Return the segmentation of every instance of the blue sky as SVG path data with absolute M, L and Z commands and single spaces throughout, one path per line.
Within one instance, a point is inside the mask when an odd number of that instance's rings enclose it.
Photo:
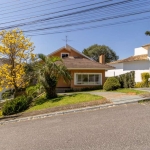
M 108 46 L 116 52 L 120 59 L 132 56 L 134 52 L 134 48 L 150 43 L 150 37 L 145 35 L 145 31 L 150 30 L 150 18 L 142 21 L 137 21 L 123 24 L 104 27 L 97 28 L 93 29 L 76 31 L 72 32 L 64 32 L 59 34 L 39 35 L 35 36 L 31 36 L 31 41 L 34 42 L 35 48 L 35 53 L 41 53 L 48 54 L 66 45 L 64 40 L 67 35 L 69 40 L 68 44 L 80 51 L 94 44 L 104 45 Z M 33 10 L 32 9 L 15 12 L 12 10 L 19 10 L 25 8 L 27 8 L 38 5 L 37 3 L 42 4 L 40 0 L 35 1 L 27 0 L 16 0 L 12 1 L 8 0 L 1 0 L 0 5 L 7 8 L 3 12 L 12 12 L 11 15 L 14 17 L 7 18 L 11 14 L 7 14 L 2 16 L 4 19 L 1 18 L 1 23 L 11 21 L 20 18 L 22 19 L 33 15 L 38 15 L 44 13 L 54 12 L 58 11 L 88 4 L 88 3 L 83 4 L 79 5 L 60 8 L 55 8 L 58 7 L 63 6 L 80 2 L 83 2 L 87 0 L 65 0 L 61 3 L 51 4 L 46 6 L 38 7 Z M 150 13 L 145 13 L 145 14 L 128 17 L 119 19 L 115 19 L 115 18 L 105 22 L 99 22 L 92 24 L 86 25 L 81 25 L 81 27 L 87 27 L 91 25 L 101 25 L 107 23 L 113 23 L 119 21 L 125 21 L 129 19 L 134 19 L 140 17 L 145 17 L 150 16 Z M 94 0 L 89 3 L 101 2 L 105 0 Z M 20 27 L 22 30 L 31 29 L 31 27 L 29 28 Z M 150 8 L 150 5 L 146 5 L 142 8 Z M 50 1 L 43 2 L 43 4 L 49 3 Z M 45 8 L 45 12 L 39 12 Z M 113 0 L 116 2 L 122 0 Z M 51 0 L 52 2 L 56 2 L 57 1 Z M 105 13 L 108 15 L 109 11 Z M 76 28 L 75 26 L 70 29 Z M 17 17 L 18 14 L 21 17 Z M 61 19 L 60 24 L 62 20 Z M 51 24 L 51 22 L 48 23 Z M 40 27 L 40 25 L 37 26 Z M 48 31 L 51 32 L 51 30 Z M 97 15 L 98 17 L 98 12 Z M 88 20 L 88 15 L 87 18 Z M 1 10 L 0 13 L 1 14 Z

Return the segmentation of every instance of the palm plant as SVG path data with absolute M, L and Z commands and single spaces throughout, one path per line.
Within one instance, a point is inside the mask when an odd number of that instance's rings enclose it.
M 48 99 L 55 98 L 57 97 L 56 88 L 58 81 L 58 80 L 61 76 L 63 78 L 65 82 L 69 82 L 71 80 L 71 76 L 69 72 L 66 67 L 65 67 L 61 58 L 57 57 L 50 57 L 46 56 L 43 54 L 39 54 L 38 57 L 42 60 L 41 65 L 39 72 L 39 79 L 45 90 L 46 94 L 46 96 Z

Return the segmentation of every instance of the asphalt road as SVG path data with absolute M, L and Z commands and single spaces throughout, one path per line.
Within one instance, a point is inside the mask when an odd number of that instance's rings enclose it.
M 150 150 L 150 106 L 146 105 L 136 104 L 129 104 L 131 105 L 126 105 L 109 108 L 105 109 L 90 111 L 68 114 L 42 119 L 8 124 L 0 126 L 0 150 Z

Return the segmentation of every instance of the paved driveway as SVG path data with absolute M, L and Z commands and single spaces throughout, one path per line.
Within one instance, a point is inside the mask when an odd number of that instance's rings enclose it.
M 135 90 L 146 91 L 146 92 L 150 92 L 150 88 L 135 88 Z
M 136 95 L 131 95 L 124 93 L 116 92 L 112 91 L 114 92 L 101 92 L 95 91 L 97 92 L 93 91 L 95 92 L 89 92 L 89 93 L 102 96 L 111 101 L 115 103 L 117 103 L 127 101 L 127 102 L 130 101 L 131 102 L 132 101 L 136 101 L 137 99 L 137 101 L 142 98 L 142 96 Z
M 60 116 L 56 116 L 49 118 L 42 119 L 30 121 L 21 122 L 17 123 L 12 123 L 0 126 L 0 133 L 1 137 L 0 142 L 0 150 L 150 150 L 150 106 L 146 105 L 136 104 L 131 104 L 129 105 L 124 105 L 105 109 L 93 111 L 89 111 L 77 113 L 68 114 Z

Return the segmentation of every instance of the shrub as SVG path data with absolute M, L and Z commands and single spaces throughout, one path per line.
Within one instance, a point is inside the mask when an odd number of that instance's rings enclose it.
M 64 91 L 66 92 L 74 92 L 81 91 L 85 91 L 98 90 L 103 89 L 103 86 L 101 85 L 97 86 L 91 87 L 87 87 L 76 89 L 70 88 L 72 89 L 66 90 Z
M 81 88 L 80 91 L 86 91 L 95 90 L 99 90 L 103 88 L 101 84 L 100 86 L 89 87 Z
M 149 81 L 148 80 L 150 76 L 148 72 L 143 72 L 145 73 L 141 73 L 142 82 L 137 82 L 135 86 L 136 88 L 149 87 L 150 85 Z
M 140 88 L 144 87 L 144 86 L 143 82 L 137 82 L 135 86 L 135 88 Z
M 9 89 L 11 90 L 6 90 L 6 91 L 2 93 L 2 99 L 12 98 L 10 97 L 13 96 L 14 92 L 14 90 L 13 89 Z
M 38 96 L 40 93 L 41 95 L 42 89 L 40 84 L 36 84 L 38 85 L 28 87 L 27 89 L 26 87 L 26 94 L 30 97 L 34 98 Z
M 135 71 L 133 71 L 123 74 L 120 75 L 115 77 L 118 79 L 118 80 L 121 86 L 121 88 L 133 88 L 135 85 Z
M 18 113 L 23 111 L 27 109 L 29 106 L 32 100 L 32 99 L 33 98 L 24 96 L 20 96 L 12 100 L 6 102 L 2 108 L 2 114 L 5 115 L 10 115 Z
M 144 88 L 145 87 L 149 87 L 149 81 L 148 80 L 150 76 L 149 73 L 145 72 L 146 73 L 142 73 L 141 76 Z
M 118 80 L 114 77 L 109 77 L 111 78 L 108 78 L 104 84 L 104 88 L 103 86 L 104 90 L 109 91 L 118 89 L 121 85 L 120 84 Z

